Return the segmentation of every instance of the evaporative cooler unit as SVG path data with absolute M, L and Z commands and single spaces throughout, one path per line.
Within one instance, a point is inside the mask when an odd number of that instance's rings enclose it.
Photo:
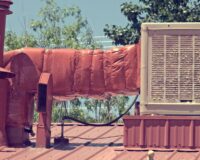
M 142 48 L 141 63 L 141 103 L 140 110 L 142 115 L 147 114 L 172 115 L 200 115 L 200 23 L 143 23 L 141 29 L 142 35 L 141 44 Z

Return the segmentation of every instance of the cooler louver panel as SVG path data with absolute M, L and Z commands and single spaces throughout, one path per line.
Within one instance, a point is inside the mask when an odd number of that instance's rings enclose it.
M 152 35 L 151 40 L 151 54 L 149 58 L 151 62 L 149 63 L 150 67 L 150 82 L 149 101 L 153 103 L 168 103 L 191 102 L 200 102 L 200 37 L 191 35 L 186 36 L 178 35 L 180 36 L 174 35 L 164 35 Z
M 153 37 L 152 38 L 152 58 L 152 71 L 151 88 L 151 92 L 152 100 L 156 102 L 157 101 L 162 101 L 164 98 L 164 37 L 162 36 L 155 36 Z
M 200 36 L 197 36 L 193 39 L 195 39 L 194 44 L 194 57 L 195 55 L 194 60 L 194 97 L 196 101 L 196 102 L 200 102 Z
M 179 83 L 180 89 L 180 101 L 192 101 L 193 99 L 193 63 L 193 37 L 191 36 L 183 36 L 181 37 L 180 38 L 180 52 L 179 56 L 180 62 L 180 73 L 179 71 L 180 77 L 180 85 Z
M 179 57 L 178 50 L 178 37 L 176 36 L 166 36 L 165 49 L 166 47 L 165 54 L 165 73 L 166 71 L 165 78 L 166 82 L 165 83 L 165 100 L 169 102 L 176 102 L 179 96 L 178 95 L 178 72 L 179 68 L 178 63 L 178 55 Z

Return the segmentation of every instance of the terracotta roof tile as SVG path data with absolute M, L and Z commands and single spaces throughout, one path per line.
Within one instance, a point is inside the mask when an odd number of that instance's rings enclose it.
M 148 149 L 131 149 L 123 147 L 123 126 L 117 126 L 97 127 L 85 126 L 74 124 L 67 124 L 64 128 L 64 135 L 69 138 L 71 144 L 67 145 L 59 144 L 55 145 L 49 149 L 41 148 L 35 148 L 34 146 L 21 148 L 16 148 L 0 147 L 0 160 L 6 160 L 4 159 L 15 160 L 62 160 L 123 160 L 147 160 L 147 153 Z M 200 160 L 200 154 L 199 150 L 188 151 L 158 150 L 155 153 L 155 160 Z M 52 146 L 53 144 L 53 138 L 60 136 L 61 127 L 57 125 L 52 125 Z M 32 137 L 31 140 L 35 144 L 35 137 Z M 36 129 L 35 125 L 33 128 Z

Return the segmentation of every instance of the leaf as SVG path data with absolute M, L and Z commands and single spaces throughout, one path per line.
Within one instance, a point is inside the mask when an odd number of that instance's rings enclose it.
M 200 1 L 198 0 L 139 0 L 140 3 L 125 2 L 121 4 L 121 13 L 126 17 L 129 22 L 128 23 L 125 27 L 113 25 L 110 25 L 106 24 L 104 28 L 104 34 L 114 41 L 112 42 L 116 45 L 124 45 L 133 43 L 137 43 L 140 37 L 140 26 L 142 22 L 199 22 L 200 20 Z

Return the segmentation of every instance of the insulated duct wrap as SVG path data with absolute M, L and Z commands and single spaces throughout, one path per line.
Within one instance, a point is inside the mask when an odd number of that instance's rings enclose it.
M 20 60 L 19 55 L 23 53 L 27 55 L 34 66 L 35 64 L 35 71 L 36 73 L 32 74 L 32 72 L 27 70 L 23 67 L 19 70 L 24 69 L 25 71 L 20 71 L 20 74 L 24 74 L 24 77 L 29 82 L 26 84 L 32 86 L 30 87 L 26 86 L 25 80 L 21 85 L 21 79 L 17 79 L 18 75 L 14 78 L 14 83 L 18 83 L 22 88 L 36 90 L 36 86 L 35 82 L 41 72 L 46 72 L 52 74 L 53 82 L 53 95 L 58 98 L 62 96 L 68 99 L 73 98 L 77 96 L 89 97 L 102 98 L 108 94 L 112 95 L 119 94 L 133 94 L 139 90 L 140 86 L 139 82 L 140 78 L 140 72 L 139 74 L 140 65 L 140 45 L 136 44 L 112 49 L 106 51 L 100 50 L 86 50 L 64 49 L 51 49 L 47 50 L 34 48 L 26 48 L 8 52 L 4 54 L 5 59 L 4 66 L 13 66 L 18 56 L 19 62 Z
M 43 63 L 41 63 L 41 58 L 43 58 L 43 53 L 42 55 L 41 50 L 35 49 L 26 49 L 26 54 L 21 52 L 18 54 L 14 52 L 9 52 L 14 55 L 10 60 L 10 61 L 7 65 L 7 66 L 16 76 L 12 79 L 10 81 L 11 88 L 10 93 L 8 104 L 8 112 L 6 129 L 7 129 L 8 144 L 11 145 L 20 145 L 24 143 L 28 140 L 28 133 L 25 132 L 25 127 L 29 127 L 32 125 L 33 113 L 34 93 L 36 92 L 36 88 L 38 83 L 39 77 L 41 73 L 40 70 L 42 69 Z

